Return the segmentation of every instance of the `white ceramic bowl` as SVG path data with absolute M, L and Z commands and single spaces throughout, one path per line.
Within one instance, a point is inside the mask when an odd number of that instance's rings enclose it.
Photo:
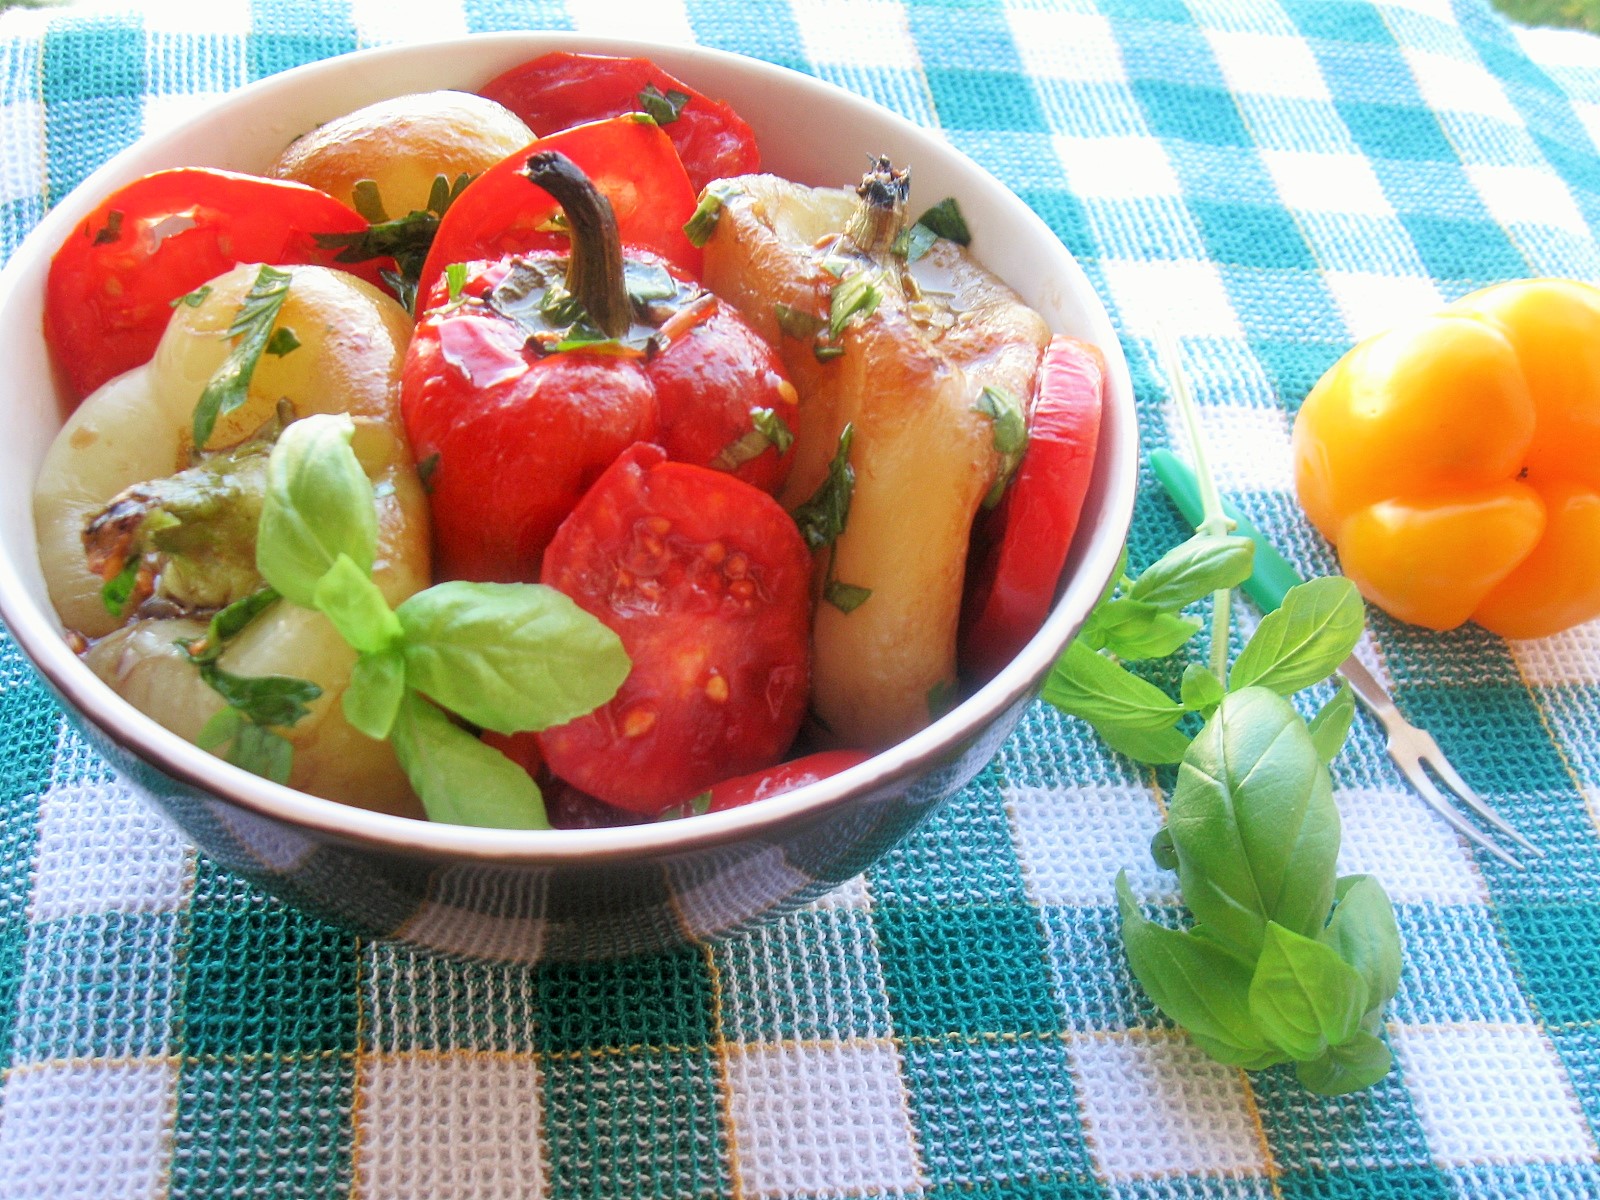
M 1111 576 L 1131 519 L 1137 464 L 1135 412 L 1127 368 L 1109 319 L 1080 268 L 1042 220 L 1000 183 L 934 135 L 859 97 L 786 69 L 716 51 L 556 33 L 483 36 L 362 52 L 288 71 L 224 97 L 194 119 L 146 138 L 116 156 L 49 212 L 0 274 L 0 361 L 6 362 L 9 390 L 0 426 L 0 618 L 93 742 L 205 851 L 280 896 L 371 933 L 458 953 L 525 960 L 593 958 L 648 951 L 723 934 L 801 903 L 861 871 L 983 768 L 1012 728 Z M 190 164 L 260 172 L 289 140 L 312 126 L 382 98 L 445 87 L 473 90 L 513 65 L 554 49 L 648 56 L 705 93 L 731 102 L 757 132 L 765 169 L 811 184 L 839 186 L 857 179 L 869 151 L 913 167 L 913 206 L 955 195 L 974 230 L 974 252 L 1061 331 L 1095 342 L 1106 354 L 1109 388 L 1094 477 L 1057 605 L 1030 644 L 988 684 L 918 734 L 851 770 L 760 804 L 683 821 L 605 829 L 514 832 L 431 824 L 355 809 L 287 789 L 232 767 L 175 736 L 121 700 L 70 652 L 46 595 L 36 551 L 30 496 L 39 465 L 63 418 L 65 401 L 40 336 L 43 288 L 50 257 L 71 229 L 111 190 L 152 170 Z

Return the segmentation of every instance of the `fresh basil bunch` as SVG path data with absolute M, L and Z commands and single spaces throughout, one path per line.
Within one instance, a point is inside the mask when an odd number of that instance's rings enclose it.
M 1165 824 L 1151 845 L 1157 864 L 1176 871 L 1193 924 L 1180 931 L 1149 920 L 1141 911 L 1122 871 L 1115 882 L 1130 969 L 1156 1005 L 1216 1061 L 1252 1070 L 1293 1060 L 1299 1081 L 1313 1093 L 1338 1094 L 1368 1086 L 1388 1073 L 1391 1053 L 1380 1039 L 1383 1006 L 1395 995 L 1402 966 L 1393 908 L 1378 881 L 1366 875 L 1335 877 L 1341 825 L 1327 764 L 1343 746 L 1355 707 L 1346 682 L 1308 724 L 1288 698 L 1327 679 L 1353 650 L 1362 632 L 1364 611 L 1354 584 L 1342 577 L 1317 579 L 1290 589 L 1281 607 L 1265 616 L 1230 669 L 1227 662 L 1231 591 L 1250 576 L 1254 546 L 1231 534 L 1200 446 L 1191 403 L 1179 380 L 1175 393 L 1190 424 L 1206 517 L 1197 533 L 1132 580 L 1123 571 L 1046 681 L 1043 696 L 1063 711 L 1087 720 L 1111 747 L 1143 763 L 1180 765 Z M 1203 626 L 1182 610 L 1209 595 L 1214 597 L 1210 662 L 1187 665 L 1177 700 L 1119 662 L 1164 657 L 1178 652 Z M 1205 721 L 1192 739 L 1179 725 L 1191 713 Z
M 353 727 L 374 738 L 388 737 L 431 820 L 506 828 L 549 827 L 539 790 L 525 771 L 452 720 L 445 709 L 480 727 L 504 733 L 547 728 L 581 716 L 609 700 L 628 673 L 630 662 L 616 634 L 561 593 L 544 585 L 445 582 L 419 592 L 392 609 L 371 576 L 378 542 L 373 489 L 351 446 L 355 425 L 347 415 L 312 414 L 287 426 L 272 450 L 257 538 L 257 566 L 265 580 L 284 600 L 323 612 L 359 656 L 341 704 Z

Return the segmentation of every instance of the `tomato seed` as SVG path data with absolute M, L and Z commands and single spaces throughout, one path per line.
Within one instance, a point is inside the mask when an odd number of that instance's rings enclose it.
M 714 565 L 720 564 L 725 560 L 727 553 L 725 545 L 719 541 L 714 541 L 705 545 L 702 549 L 702 556 L 709 562 Z
M 713 674 L 707 680 L 704 686 L 704 691 L 708 699 L 719 704 L 724 703 L 729 699 L 730 691 L 727 679 L 719 674 Z
M 627 711 L 622 718 L 622 731 L 625 737 L 638 738 L 649 732 L 656 723 L 657 715 L 655 709 L 645 706 L 638 706 Z

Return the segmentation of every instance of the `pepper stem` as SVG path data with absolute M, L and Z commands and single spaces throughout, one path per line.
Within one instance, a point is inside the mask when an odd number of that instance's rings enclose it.
M 867 256 L 877 258 L 886 254 L 905 223 L 904 208 L 910 189 L 909 169 L 896 170 L 887 156 L 877 156 L 855 191 L 861 200 L 844 232 L 844 237 Z
M 557 151 L 543 151 L 530 156 L 525 167 L 526 177 L 550 194 L 562 208 L 571 231 L 571 245 L 566 278 L 566 289 L 583 307 L 593 325 L 609 338 L 622 338 L 632 324 L 632 309 L 627 295 L 619 231 L 611 205 L 572 159 Z

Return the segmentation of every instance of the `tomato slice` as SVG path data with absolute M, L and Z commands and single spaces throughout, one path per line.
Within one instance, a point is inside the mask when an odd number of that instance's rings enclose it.
M 759 171 L 760 158 L 755 136 L 747 123 L 727 103 L 710 99 L 647 59 L 593 55 L 556 51 L 513 68 L 481 87 L 480 94 L 502 104 L 524 120 L 537 134 L 544 135 L 578 124 L 632 112 L 651 111 L 650 99 L 643 94 L 651 88 L 664 97 L 674 92 L 686 97 L 676 117 L 662 126 L 678 152 L 696 193 L 711 179 Z
M 962 669 L 978 679 L 992 676 L 1022 649 L 1049 613 L 1092 475 L 1103 405 L 1105 362 L 1096 346 L 1058 335 L 1045 351 L 1031 415 L 1027 449 L 1004 499 L 977 531 L 961 640 Z
M 871 757 L 867 750 L 841 749 L 818 752 L 784 762 L 763 770 L 719 782 L 710 789 L 710 811 L 720 811 L 740 806 L 793 790 L 836 774 Z
M 241 262 L 333 265 L 338 250 L 318 247 L 314 234 L 361 232 L 368 224 L 358 213 L 327 194 L 302 184 L 203 168 L 180 168 L 147 175 L 114 192 L 80 223 L 54 255 L 46 284 L 44 330 L 47 343 L 80 399 L 117 374 L 148 361 L 154 354 L 176 300 Z M 347 268 L 372 283 L 379 283 L 376 262 Z
M 726 473 L 668 460 L 660 447 L 641 443 L 629 449 L 602 475 L 557 532 L 544 557 L 542 581 L 562 591 L 617 632 L 632 661 L 632 670 L 613 700 L 595 712 L 538 735 L 550 771 L 605 802 L 651 815 L 727 779 L 778 761 L 798 731 L 808 701 L 811 555 L 792 519 L 771 497 Z
M 510 582 L 536 581 L 545 547 L 585 492 L 620 453 L 655 430 L 655 396 L 641 364 L 617 356 L 579 353 L 539 356 L 525 348 L 526 334 L 513 320 L 477 302 L 426 310 L 417 322 L 401 375 L 401 409 L 413 453 L 428 482 L 436 578 Z M 506 274 L 508 263 L 472 263 L 462 294 L 481 298 Z
M 575 163 L 611 203 L 623 245 L 653 251 L 696 278 L 701 273 L 702 255 L 682 231 L 697 205 L 696 195 L 670 142 L 659 126 L 648 120 L 621 117 L 575 127 L 538 140 L 489 169 L 467 186 L 442 218 L 419 279 L 419 306 L 424 304 L 447 265 L 542 250 L 566 250 L 568 238 L 548 225 L 557 208 L 556 201 L 522 174 L 530 154 L 546 150 L 560 151 Z

